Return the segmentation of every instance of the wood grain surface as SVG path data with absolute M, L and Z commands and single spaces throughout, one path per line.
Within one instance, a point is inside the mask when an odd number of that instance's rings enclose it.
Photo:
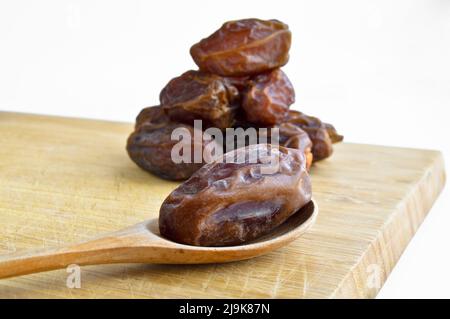
M 216 297 L 267 298 L 327 298 L 338 297 L 351 298 L 374 297 L 387 277 L 442 189 L 445 182 L 443 159 L 439 152 L 431 151 L 345 143 L 336 146 L 334 157 L 316 164 L 312 171 L 314 196 L 321 210 L 315 226 L 300 239 L 287 246 L 267 255 L 250 260 L 225 264 L 197 265 L 150 265 L 128 264 L 82 267 L 80 289 L 66 287 L 68 273 L 64 270 L 0 280 L 0 297 L 5 298 L 149 298 L 212 298 Z M 129 160 L 125 151 L 125 141 L 132 128 L 132 124 L 0 112 L 0 255 L 32 248 L 48 248 L 85 240 L 157 216 L 160 204 L 178 183 L 164 181 L 139 169 Z

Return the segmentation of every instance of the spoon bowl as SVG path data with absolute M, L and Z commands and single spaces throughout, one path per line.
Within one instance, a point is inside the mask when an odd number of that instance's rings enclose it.
M 4 278 L 64 268 L 71 264 L 84 265 L 110 264 L 117 263 L 147 263 L 170 264 L 197 264 L 230 262 L 252 258 L 268 253 L 289 243 L 299 237 L 309 229 L 315 222 L 318 212 L 317 204 L 312 200 L 282 224 L 269 233 L 253 241 L 238 246 L 213 247 L 193 246 L 181 244 L 168 240 L 159 234 L 158 219 L 152 219 L 112 233 L 104 235 L 86 242 L 56 249 L 30 252 L 22 254 L 12 254 L 0 257 L 0 278 Z

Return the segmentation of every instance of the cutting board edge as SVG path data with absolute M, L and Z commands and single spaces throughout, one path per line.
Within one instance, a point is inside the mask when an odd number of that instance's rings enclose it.
M 445 187 L 446 179 L 445 164 L 443 154 L 439 151 L 433 151 L 429 153 L 434 153 L 435 159 L 405 199 L 397 206 L 397 210 L 379 233 L 375 240 L 371 243 L 366 251 L 361 257 L 359 261 L 336 288 L 334 292 L 330 297 L 335 299 L 350 298 L 374 298 L 381 289 L 406 248 L 437 199 Z M 368 286 L 367 282 L 376 283 L 374 275 L 377 270 L 371 265 L 380 266 L 380 276 L 379 285 Z M 396 236 L 402 240 L 398 242 L 390 235 L 397 232 Z M 402 224 L 408 220 L 408 227 L 399 227 L 398 225 Z M 402 233 L 395 231 L 402 228 Z

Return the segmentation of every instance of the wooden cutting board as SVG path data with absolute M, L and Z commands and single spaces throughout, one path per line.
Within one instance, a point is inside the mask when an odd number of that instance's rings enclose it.
M 344 143 L 336 146 L 333 157 L 317 164 L 312 170 L 313 191 L 320 208 L 318 220 L 310 232 L 290 245 L 267 255 L 246 261 L 223 264 L 201 265 L 115 265 L 83 267 L 81 271 L 81 289 L 66 287 L 68 272 L 62 270 L 10 279 L 0 280 L 0 297 L 87 298 L 109 297 L 126 298 L 156 297 L 163 298 L 192 298 L 234 297 L 249 298 L 374 297 L 389 274 L 443 187 L 445 180 L 443 159 L 439 152 L 431 151 Z M 132 124 L 0 112 L 0 254 L 33 248 L 46 248 L 85 240 L 104 232 L 113 231 L 157 215 L 161 202 L 177 184 L 159 179 L 137 168 L 129 159 L 125 151 L 125 141 L 132 128 Z

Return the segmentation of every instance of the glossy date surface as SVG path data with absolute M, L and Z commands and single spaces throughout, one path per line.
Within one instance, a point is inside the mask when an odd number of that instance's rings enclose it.
M 335 128 L 330 124 L 324 123 L 319 119 L 294 110 L 290 110 L 288 116 L 287 122 L 299 127 L 305 131 L 309 136 L 313 144 L 312 148 L 313 158 L 315 162 L 329 157 L 333 154 L 333 143 L 339 142 L 343 140 L 343 136 L 338 134 Z
M 187 124 L 172 122 L 165 114 L 160 105 L 143 109 L 138 116 L 136 120 L 135 131 L 129 136 L 126 147 L 129 156 L 139 167 L 160 177 L 171 180 L 183 180 L 187 179 L 204 164 L 204 158 L 196 162 L 193 155 L 196 149 L 202 153 L 205 150 L 206 146 L 213 147 L 210 143 L 216 143 L 213 139 L 205 140 L 203 132 Z M 184 158 L 189 160 L 184 162 L 174 161 L 172 150 L 177 144 L 179 151 L 178 155 L 182 157 L 185 150 L 191 152 Z M 179 131 L 181 129 L 185 138 L 182 139 L 179 135 L 172 136 L 175 130 Z
M 297 150 L 282 147 L 276 148 L 267 144 L 257 144 L 235 150 L 225 154 L 215 162 L 205 165 L 170 194 L 162 204 L 159 219 L 160 231 L 163 236 L 174 241 L 185 244 L 201 246 L 219 246 L 238 245 L 257 238 L 269 232 L 282 223 L 311 200 L 311 182 L 305 167 L 305 158 L 302 153 Z M 270 174 L 265 174 L 262 167 L 272 160 L 279 160 L 279 165 L 277 171 Z M 232 160 L 240 157 L 246 160 L 237 163 Z M 255 155 L 257 160 L 252 162 L 251 158 L 255 159 Z
M 249 139 L 245 139 L 245 145 L 267 143 L 280 145 L 284 147 L 296 149 L 300 151 L 305 155 L 306 161 L 306 167 L 308 172 L 313 162 L 312 146 L 312 142 L 308 134 L 302 129 L 300 127 L 288 122 L 285 122 L 274 126 L 266 127 L 262 126 L 258 127 L 251 123 L 246 122 L 245 120 L 239 119 L 234 126 L 235 129 L 242 129 L 241 137 L 242 139 L 248 129 L 255 129 L 257 136 L 257 140 L 252 143 Z M 230 150 L 238 146 L 235 140 L 233 145 L 227 144 L 227 149 Z M 275 135 L 273 130 L 274 128 L 278 129 L 278 133 Z M 275 143 L 272 139 L 273 137 L 278 139 Z
M 172 148 L 179 142 L 171 139 L 171 135 L 174 129 L 183 128 L 187 130 L 190 134 L 194 134 L 194 128 L 188 125 L 176 123 L 171 123 L 164 126 L 153 129 L 149 129 L 149 127 L 145 127 L 132 133 L 128 139 L 127 144 L 127 150 L 130 157 L 139 167 L 160 177 L 171 180 L 184 180 L 188 178 L 204 164 L 202 163 L 194 163 L 193 159 L 190 163 L 176 163 L 172 160 L 171 155 Z M 195 141 L 193 139 L 186 142 L 191 144 L 190 147 L 194 148 Z
M 159 106 L 153 106 L 147 107 L 141 110 L 141 111 L 136 118 L 135 125 L 135 129 L 141 128 L 145 126 L 153 128 L 160 127 L 164 126 L 170 122 L 170 120 L 164 111 L 162 107 L 158 105 Z
M 160 102 L 164 110 L 171 120 L 192 124 L 195 119 L 203 120 L 205 125 L 222 129 L 232 125 L 234 120 L 234 115 L 239 97 L 239 92 L 237 88 L 228 81 L 221 77 L 203 72 L 190 70 L 184 73 L 180 76 L 173 79 L 164 87 L 160 94 Z
M 279 21 L 275 20 L 244 19 L 224 23 L 221 28 L 208 37 L 202 40 L 198 43 L 192 46 L 190 52 L 192 57 L 201 70 L 224 76 L 241 76 L 258 74 L 273 69 L 281 67 L 288 62 L 291 43 L 291 34 L 287 25 Z
M 290 81 L 284 72 L 279 69 L 253 77 L 248 83 L 248 86 L 243 96 L 242 107 L 245 112 L 246 118 L 249 122 L 261 125 L 273 125 L 281 123 L 285 120 L 288 114 L 289 106 L 295 102 L 295 91 Z

